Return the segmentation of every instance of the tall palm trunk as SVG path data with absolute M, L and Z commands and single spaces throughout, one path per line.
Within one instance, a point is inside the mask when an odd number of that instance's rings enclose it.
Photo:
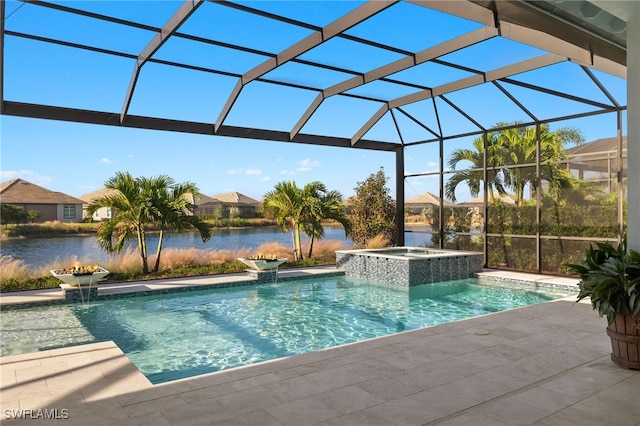
M 309 260 L 312 256 L 313 247 L 315 236 L 315 227 L 310 239 L 310 243 L 309 250 L 307 258 L 309 258 Z
M 149 274 L 148 260 L 146 242 L 145 233 L 143 229 L 139 229 L 137 232 L 138 244 L 140 251 L 141 258 L 142 262 L 142 270 L 143 274 Z
M 294 225 L 294 259 L 297 261 L 302 260 L 303 258 L 301 247 L 300 226 L 299 222 Z
M 159 233 L 159 237 L 156 254 L 156 257 L 154 265 L 152 272 L 158 272 L 159 270 L 160 263 L 160 259 L 163 242 L 163 229 L 161 229 Z

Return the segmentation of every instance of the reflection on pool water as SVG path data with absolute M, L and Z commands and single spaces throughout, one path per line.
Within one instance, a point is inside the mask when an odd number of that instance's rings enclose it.
M 401 288 L 368 283 L 361 280 L 341 276 L 309 279 L 272 284 L 139 297 L 75 304 L 11 310 L 3 310 L 0 320 L 2 332 L 1 356 L 94 342 L 113 340 L 154 384 L 372 338 L 565 297 L 574 293 L 525 287 L 507 289 L 515 283 L 487 284 L 476 278 Z

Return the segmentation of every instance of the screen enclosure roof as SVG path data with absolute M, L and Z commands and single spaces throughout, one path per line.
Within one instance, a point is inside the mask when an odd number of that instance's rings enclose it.
M 497 123 L 535 123 L 623 110 L 626 104 L 626 17 L 635 10 L 634 2 L 570 1 L 431 1 L 427 0 L 385 1 L 187 1 L 3 1 L 1 114 L 77 122 L 289 142 L 393 151 L 403 146 L 479 133 L 496 127 Z

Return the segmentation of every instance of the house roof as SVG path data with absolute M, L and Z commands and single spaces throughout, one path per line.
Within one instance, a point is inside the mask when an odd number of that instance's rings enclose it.
M 80 195 L 82 196 L 78 197 L 86 203 L 90 203 L 95 200 L 109 195 L 116 191 L 115 190 L 106 188 L 103 188 L 86 194 Z
M 598 139 L 594 141 L 575 146 L 566 150 L 567 154 L 571 157 L 579 155 L 587 156 L 587 155 L 605 152 L 616 151 L 617 149 L 617 137 L 606 138 Z M 622 141 L 623 151 L 626 151 L 627 141 L 627 136 L 622 136 Z
M 441 198 L 429 192 L 425 192 L 413 198 L 409 199 L 405 201 L 405 205 L 409 206 L 414 205 L 427 205 L 427 204 L 439 206 Z M 444 200 L 443 203 L 444 206 L 452 206 L 453 204 L 448 201 Z
M 237 192 L 229 192 L 227 193 L 223 193 L 214 195 L 213 198 L 214 198 L 228 204 L 236 204 L 255 205 L 259 205 L 260 203 L 259 201 L 247 196 Z
M 484 198 L 485 197 L 481 196 L 461 203 L 456 204 L 456 206 L 469 207 L 480 207 L 484 205 Z M 501 199 L 504 204 L 511 205 L 515 205 L 515 199 L 513 195 L 509 194 L 501 195 L 496 191 L 494 191 L 493 196 L 495 200 Z
M 613 161 L 616 161 L 618 141 L 617 137 L 611 137 L 609 138 L 604 138 L 570 148 L 566 150 L 568 157 L 568 165 L 571 170 L 580 170 L 593 172 L 608 173 L 612 173 L 612 166 L 615 168 Z M 626 157 L 627 147 L 627 137 L 622 135 L 622 155 Z M 627 168 L 627 161 L 621 163 L 623 169 Z
M 198 205 L 211 204 L 220 204 L 221 200 L 202 194 L 201 194 L 194 204 Z
M 60 192 L 55 192 L 21 179 L 14 179 L 0 184 L 0 202 L 4 203 L 27 204 L 83 204 L 83 200 L 71 196 Z

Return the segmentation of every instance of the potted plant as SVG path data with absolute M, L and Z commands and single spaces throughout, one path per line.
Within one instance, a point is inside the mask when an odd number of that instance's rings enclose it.
M 586 298 L 590 298 L 593 309 L 598 311 L 600 317 L 606 316 L 608 322 L 607 333 L 610 337 L 612 346 L 612 353 L 611 357 L 614 363 L 624 368 L 635 369 L 640 369 L 640 252 L 628 250 L 626 240 L 616 247 L 608 243 L 597 243 L 597 247 L 590 246 L 586 251 L 585 260 L 579 264 L 566 264 L 570 271 L 580 276 L 578 301 Z

